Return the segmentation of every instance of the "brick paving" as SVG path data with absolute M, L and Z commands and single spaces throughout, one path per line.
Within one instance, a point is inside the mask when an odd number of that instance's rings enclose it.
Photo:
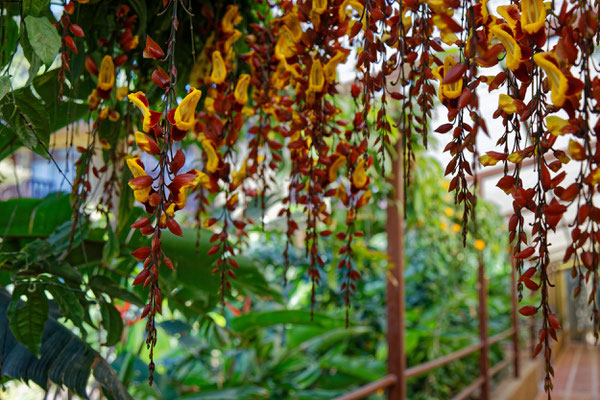
M 554 390 L 552 393 L 552 400 L 600 400 L 600 347 L 582 344 L 570 344 L 567 348 L 562 351 L 554 365 L 555 374 L 554 383 Z M 538 396 L 537 400 L 546 400 L 547 396 L 543 393 Z

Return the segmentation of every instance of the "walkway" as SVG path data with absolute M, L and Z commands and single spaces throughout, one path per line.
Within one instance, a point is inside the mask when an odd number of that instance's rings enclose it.
M 554 390 L 552 394 L 552 400 L 600 400 L 600 347 L 581 344 L 570 344 L 567 348 L 562 351 L 554 365 L 555 374 L 554 383 Z M 539 395 L 538 400 L 544 400 L 548 398 L 544 393 Z

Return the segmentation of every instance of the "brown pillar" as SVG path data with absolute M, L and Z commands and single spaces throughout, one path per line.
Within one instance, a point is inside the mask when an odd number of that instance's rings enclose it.
M 514 377 L 518 379 L 520 372 L 519 362 L 520 362 L 519 356 L 520 352 L 519 352 L 518 317 L 518 313 L 517 309 L 518 305 L 517 296 L 516 263 L 511 253 L 511 302 L 512 303 L 511 310 L 512 327 L 514 331 L 512 339 L 513 351 L 514 358 L 513 363 Z
M 479 260 L 478 273 L 479 299 L 479 310 L 478 314 L 479 320 L 479 333 L 481 346 L 480 357 L 480 376 L 483 380 L 481 388 L 481 400 L 489 400 L 489 379 L 488 375 L 489 365 L 489 347 L 488 340 L 487 317 L 487 284 L 485 276 L 485 267 L 481 254 Z
M 406 364 L 404 341 L 405 319 L 404 264 L 404 219 L 403 200 L 404 196 L 402 151 L 401 138 L 396 148 L 398 155 L 398 160 L 394 161 L 392 166 L 391 183 L 393 191 L 388 200 L 386 229 L 387 233 L 387 251 L 391 267 L 387 273 L 387 288 L 386 292 L 387 312 L 387 332 L 388 354 L 387 367 L 388 373 L 397 376 L 397 381 L 388 391 L 388 400 L 404 400 L 406 396 L 406 381 L 404 376 Z

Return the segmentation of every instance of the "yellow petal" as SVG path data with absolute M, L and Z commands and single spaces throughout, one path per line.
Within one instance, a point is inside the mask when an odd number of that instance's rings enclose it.
M 309 90 L 313 92 L 321 92 L 323 89 L 325 83 L 323 67 L 319 59 L 313 61 L 310 72 L 309 81 Z
M 242 74 L 239 78 L 234 92 L 234 96 L 237 102 L 241 104 L 246 104 L 248 100 L 248 88 L 250 81 L 250 75 L 246 74 Z
M 339 155 L 341 156 L 337 157 L 330 167 L 329 169 L 328 178 L 329 176 L 329 181 L 334 182 L 337 178 L 337 174 L 339 169 L 344 165 L 346 161 L 346 157 Z
M 195 115 L 195 111 L 198 103 L 201 97 L 202 93 L 201 91 L 194 88 L 191 88 L 187 95 L 181 102 L 176 109 L 174 115 L 175 124 L 177 128 L 183 131 L 187 131 L 191 129 L 194 125 L 196 120 Z
M 281 60 L 294 56 L 296 52 L 295 43 L 291 32 L 287 26 L 283 26 L 279 32 L 280 35 L 276 43 L 275 48 L 275 54 L 278 59 Z
M 212 54 L 212 64 L 211 81 L 216 84 L 220 84 L 224 82 L 227 74 L 227 70 L 221 54 L 219 51 L 214 51 Z
M 493 166 L 497 164 L 498 160 L 486 154 L 485 154 L 481 156 L 480 156 L 479 160 L 482 165 L 485 166 Z
M 500 94 L 499 99 L 499 108 L 503 111 L 508 114 L 513 114 L 513 113 L 517 112 L 517 107 L 516 107 L 514 98 L 505 94 Z
M 312 6 L 311 11 L 318 14 L 322 14 L 326 10 L 327 6 L 327 0 L 313 0 L 312 2 Z
M 543 29 L 545 25 L 546 11 L 543 0 L 521 0 L 521 24 L 523 31 L 530 34 L 534 34 Z
M 486 245 L 484 241 L 480 239 L 476 239 L 474 243 L 474 246 L 476 249 L 481 251 L 485 249 Z
M 347 57 L 346 54 L 340 51 L 336 51 L 335 56 L 330 59 L 327 63 L 325 67 L 325 73 L 327 81 L 331 83 L 335 82 L 336 78 L 336 69 L 338 64 L 345 62 Z
M 98 76 L 98 88 L 104 91 L 108 91 L 112 89 L 114 85 L 115 79 L 115 73 L 114 64 L 111 56 L 107 55 L 102 60 Z
M 521 49 L 513 36 L 500 27 L 496 25 L 491 28 L 491 32 L 501 43 L 505 49 L 506 53 L 506 60 L 507 68 L 512 71 L 518 69 L 521 63 L 521 58 L 522 56 Z
M 360 158 L 356 167 L 352 175 L 352 181 L 354 185 L 358 188 L 361 188 L 365 186 L 367 182 L 367 177 L 365 167 L 365 162 L 364 158 Z
M 136 155 L 136 156 L 131 157 L 126 159 L 126 161 L 127 165 L 131 172 L 133 176 L 134 177 L 138 177 L 147 175 L 144 169 L 144 167 L 140 160 L 140 157 Z
M 563 105 L 566 99 L 566 92 L 568 88 L 568 81 L 566 77 L 557 65 L 551 60 L 555 59 L 554 53 L 538 53 L 533 56 L 533 58 L 536 64 L 544 70 L 548 78 L 550 85 L 552 102 L 555 106 L 560 107 Z
M 559 117 L 551 115 L 546 118 L 548 131 L 553 135 L 557 136 L 565 134 L 564 129 L 569 126 L 569 122 Z
M 222 20 L 222 29 L 224 33 L 232 33 L 234 30 L 234 26 L 241 22 L 242 18 L 239 14 L 237 5 L 233 5 L 229 4 L 227 8 L 226 12 Z
M 216 151 L 212 144 L 209 140 L 203 140 L 202 145 L 204 149 L 207 156 L 206 169 L 209 173 L 216 171 L 219 163 L 219 159 Z

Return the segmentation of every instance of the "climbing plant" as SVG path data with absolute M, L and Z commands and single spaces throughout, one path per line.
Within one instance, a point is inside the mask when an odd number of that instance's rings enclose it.
M 132 255 L 141 265 L 131 284 L 145 288 L 144 316 L 150 357 L 150 383 L 154 366 L 152 355 L 157 342 L 157 319 L 162 309 L 163 287 L 161 270 L 178 268 L 162 243 L 166 231 L 181 237 L 181 211 L 192 197 L 195 208 L 193 225 L 210 230 L 208 256 L 217 257 L 213 271 L 222 305 L 240 280 L 237 273 L 250 227 L 263 224 L 270 196 L 281 194 L 283 206 L 277 211 L 285 220 L 284 264 L 290 265 L 290 253 L 301 237 L 308 265 L 305 271 L 311 282 L 311 310 L 325 272 L 334 267 L 341 275 L 339 291 L 348 313 L 361 275 L 353 257 L 363 232 L 355 222 L 372 197 L 373 182 L 389 174 L 389 159 L 403 153 L 407 184 L 411 178 L 414 136 L 426 144 L 430 131 L 452 136 L 445 150 L 451 156 L 445 170 L 455 202 L 461 206 L 463 244 L 475 216 L 477 168 L 501 163 L 505 171 L 498 183 L 514 206 L 508 232 L 519 275 L 519 286 L 540 292 L 540 303 L 521 307 L 521 315 L 540 314 L 542 322 L 536 354 L 542 352 L 546 361 L 545 390 L 552 389 L 551 343 L 561 325 L 548 304 L 550 250 L 549 233 L 555 230 L 570 207 L 575 216 L 567 222 L 572 236 L 563 261 L 573 261 L 572 276 L 593 283 L 591 316 L 597 328 L 600 316 L 596 296 L 600 210 L 594 200 L 600 177 L 598 148 L 600 84 L 594 51 L 600 40 L 597 1 L 498 1 L 491 8 L 486 0 L 279 0 L 220 2 L 182 0 L 66 1 L 29 0 L 20 2 L 1 2 L 0 101 L 0 154 L 4 159 L 23 146 L 54 161 L 52 133 L 65 128 L 68 148 L 76 135 L 85 135 L 85 145 L 76 146 L 75 177 L 70 181 L 73 216 L 61 261 L 76 247 L 78 233 L 94 214 L 104 217 L 107 238 L 126 232 L 126 218 L 118 218 L 135 203 L 145 211 L 130 225 L 142 239 Z M 327 265 L 321 241 L 330 236 L 341 243 L 337 265 Z M 485 89 L 499 100 L 494 115 L 482 115 L 478 98 Z M 480 135 L 491 135 L 498 145 L 493 149 L 478 149 Z M 340 99 L 353 99 L 351 118 L 342 118 Z M 432 122 L 433 108 L 440 102 L 446 113 L 441 124 Z M 332 211 L 344 209 L 345 224 L 333 226 Z M 500 117 L 504 131 L 489 131 L 487 121 Z M 30 291 L 23 296 L 42 305 L 45 294 Z M 530 179 L 524 180 L 524 164 L 536 167 Z M 250 217 L 248 209 L 258 203 L 263 213 Z M 566 163 L 577 164 L 575 175 L 567 177 Z M 399 118 L 390 118 L 391 107 L 401 110 Z M 116 252 L 108 246 L 103 262 Z M 342 64 L 352 75 L 337 73 Z

